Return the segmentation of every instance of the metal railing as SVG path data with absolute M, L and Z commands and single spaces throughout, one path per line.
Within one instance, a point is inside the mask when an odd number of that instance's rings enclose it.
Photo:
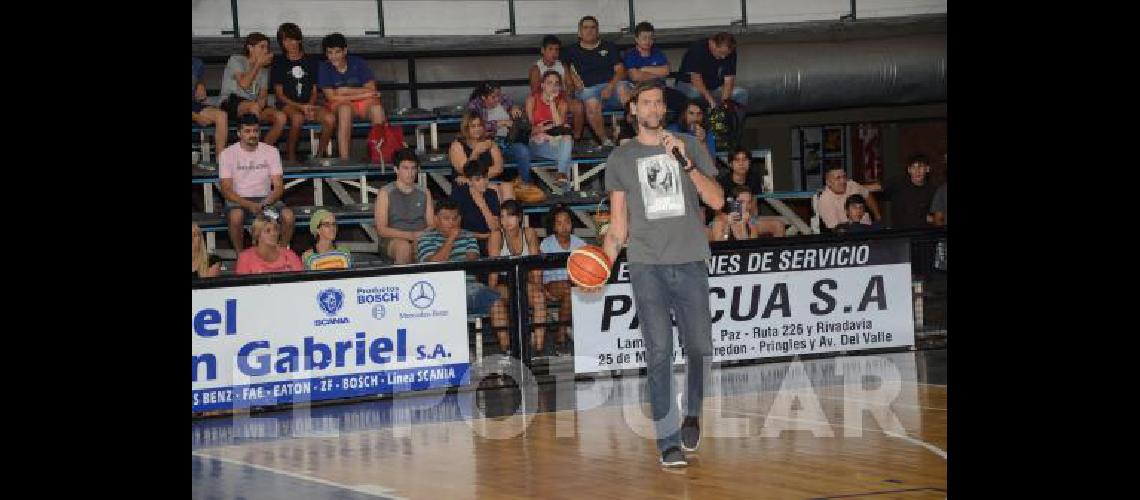
M 514 36 L 518 34 L 518 29 L 516 17 L 516 0 L 504 0 L 507 5 L 507 28 L 497 29 L 494 33 Z M 238 0 L 230 0 L 230 11 L 232 22 L 232 29 L 221 30 L 220 34 L 241 38 L 242 34 L 240 21 Z M 377 30 L 365 30 L 365 35 L 383 37 L 387 36 L 385 28 L 384 5 L 384 0 L 375 0 L 377 20 Z M 620 28 L 619 32 L 631 33 L 636 23 L 637 5 L 636 0 L 628 0 L 628 25 Z M 731 26 L 748 27 L 748 19 L 747 0 L 739 0 L 739 18 L 730 22 Z M 856 0 L 850 0 L 850 12 L 839 19 L 843 21 L 856 20 Z M 650 7 L 647 3 L 646 10 Z

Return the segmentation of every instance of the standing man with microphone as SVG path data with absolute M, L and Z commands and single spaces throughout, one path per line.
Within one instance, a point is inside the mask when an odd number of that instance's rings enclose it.
M 607 161 L 605 184 L 610 193 L 611 223 L 602 246 L 612 263 L 628 239 L 628 269 L 642 335 L 645 343 L 650 399 L 661 466 L 682 467 L 687 466 L 684 451 L 696 451 L 700 438 L 699 420 L 704 393 L 704 383 L 712 356 L 711 321 L 706 261 L 711 255 L 700 207 L 702 201 L 714 210 L 720 210 L 724 203 L 724 192 L 715 179 L 717 171 L 706 147 L 687 134 L 674 135 L 662 128 L 666 110 L 663 87 L 651 80 L 638 83 L 630 96 L 639 134 L 634 139 L 614 149 Z M 671 311 L 675 316 L 687 358 L 685 419 L 682 424 L 672 388 L 673 341 Z

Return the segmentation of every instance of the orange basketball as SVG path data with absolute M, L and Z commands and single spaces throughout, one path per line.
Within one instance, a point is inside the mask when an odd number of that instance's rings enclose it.
M 579 286 L 586 287 L 595 287 L 605 284 L 609 277 L 611 270 L 611 265 L 608 257 L 600 246 L 587 245 L 573 251 L 567 259 L 567 270 L 571 281 Z

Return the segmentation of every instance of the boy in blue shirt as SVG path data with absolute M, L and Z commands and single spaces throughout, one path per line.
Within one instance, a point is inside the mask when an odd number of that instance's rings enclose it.
M 367 64 L 361 57 L 348 55 L 347 42 L 346 38 L 337 32 L 323 37 L 322 48 L 328 60 L 321 63 L 318 72 L 318 85 L 327 99 L 326 108 L 336 115 L 337 123 L 336 128 L 339 157 L 343 160 L 349 160 L 353 117 L 371 120 L 374 129 L 384 124 L 386 119 L 374 76 Z

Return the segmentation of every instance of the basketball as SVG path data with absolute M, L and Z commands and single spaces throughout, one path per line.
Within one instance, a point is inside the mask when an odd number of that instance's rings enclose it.
M 567 261 L 567 270 L 571 281 L 579 286 L 591 288 L 605 284 L 609 277 L 611 270 L 610 261 L 602 248 L 594 245 L 588 245 L 572 251 Z

